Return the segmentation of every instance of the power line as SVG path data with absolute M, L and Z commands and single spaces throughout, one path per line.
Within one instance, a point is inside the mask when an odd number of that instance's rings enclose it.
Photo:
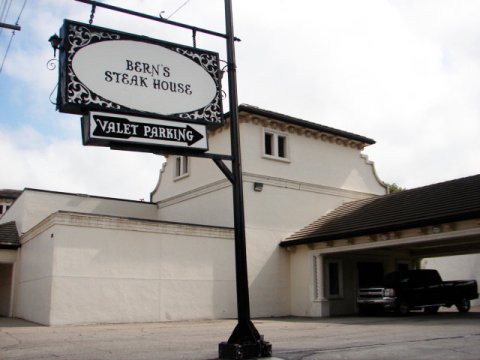
M 0 15 L 0 20 L 1 18 L 3 22 L 4 21 L 9 11 L 12 1 L 13 0 L 2 0 L 1 10 Z
M 174 12 L 167 17 L 167 20 L 171 18 L 174 15 L 181 9 L 188 4 L 191 0 L 186 0 L 183 4 L 178 7 Z
M 15 30 L 13 30 L 11 36 L 6 50 L 3 58 L 2 63 L 0 67 L 0 73 L 2 72 L 7 56 L 9 52 L 12 41 L 15 34 Z M 17 18 L 17 20 L 15 24 L 16 25 L 18 26 L 20 19 L 27 2 L 27 0 L 24 0 L 24 2 Z
M 23 12 L 27 2 L 27 0 L 24 0 L 24 2 L 21 9 L 17 19 L 16 24 L 18 25 L 20 18 Z
M 0 16 L 0 22 L 5 23 L 12 3 L 12 0 L 3 0 L 2 3 L 1 11 Z M 1 28 L 0 29 L 0 37 L 3 31 L 3 27 Z
M 2 72 L 3 68 L 4 65 L 10 48 L 13 38 L 14 34 L 15 36 L 15 31 L 12 31 L 12 35 L 11 36 L 6 50 L 4 56 L 2 63 L 0 67 L 0 73 Z

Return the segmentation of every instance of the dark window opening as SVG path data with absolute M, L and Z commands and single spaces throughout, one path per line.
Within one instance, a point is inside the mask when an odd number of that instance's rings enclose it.
M 273 155 L 273 134 L 267 133 L 265 133 L 265 154 L 268 155 Z
M 328 265 L 329 287 L 329 295 L 332 296 L 340 295 L 340 278 L 339 263 L 335 262 L 330 262 Z
M 282 136 L 278 136 L 278 156 L 282 158 L 286 158 L 286 137 Z

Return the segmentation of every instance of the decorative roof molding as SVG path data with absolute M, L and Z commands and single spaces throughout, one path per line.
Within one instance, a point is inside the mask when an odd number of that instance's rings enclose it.
M 372 193 L 366 193 L 352 190 L 344 189 L 317 184 L 269 176 L 244 172 L 243 175 L 244 182 L 262 182 L 263 184 L 275 187 L 286 188 L 294 190 L 299 190 L 309 192 L 325 194 L 333 196 L 337 196 L 343 198 L 348 198 L 354 200 L 358 200 L 372 197 Z
M 240 123 L 249 123 L 289 133 L 316 139 L 338 145 L 355 149 L 362 150 L 364 147 L 375 143 L 375 141 L 369 138 L 312 122 L 259 108 L 249 105 L 243 104 L 239 106 L 239 117 Z M 209 133 L 211 135 L 218 134 L 229 128 L 228 112 L 225 116 L 225 125 Z
M 330 246 L 325 245 L 319 248 L 315 247 L 311 250 L 315 250 L 319 254 L 326 254 L 337 253 L 343 250 L 354 251 L 378 249 L 380 247 L 388 247 L 412 245 L 420 242 L 423 243 L 437 243 L 442 240 L 452 240 L 468 238 L 480 235 L 480 229 L 477 227 L 436 234 L 431 233 L 423 235 L 409 236 L 399 238 L 385 239 L 381 240 L 379 239 L 366 242 L 357 242 L 346 239 L 344 241 L 340 240 L 335 240 L 331 242 L 334 243 Z M 314 245 L 312 244 L 304 244 L 307 245 Z
M 369 159 L 368 155 L 364 154 L 360 154 L 361 159 L 362 158 L 366 165 L 370 166 L 374 176 L 376 176 L 375 177 L 379 184 L 385 188 L 387 195 L 388 193 L 388 185 L 379 177 L 377 172 L 376 170 L 375 163 Z
M 89 227 L 125 231 L 133 231 L 187 236 L 200 237 L 207 237 L 233 239 L 233 229 L 226 227 L 211 226 L 162 221 L 140 219 L 93 214 L 59 211 L 50 215 L 27 232 L 21 236 L 20 242 L 24 244 L 46 231 L 53 226 L 59 225 L 81 227 Z
M 167 160 L 162 163 L 161 169 L 159 171 L 159 176 L 156 184 L 154 188 L 150 193 L 150 202 L 153 202 L 153 198 L 155 194 L 158 190 L 160 186 L 165 170 L 167 164 Z M 167 158 L 168 158 L 168 156 L 164 156 Z
M 252 173 L 244 172 L 243 177 L 244 183 L 248 183 L 261 182 L 267 185 L 275 187 L 286 188 L 294 190 L 300 190 L 309 192 L 326 194 L 354 200 L 364 199 L 372 196 L 372 194 L 349 190 L 336 188 L 322 185 L 287 179 L 275 177 Z M 176 204 L 223 189 L 228 188 L 231 186 L 230 182 L 226 179 L 222 179 L 186 192 L 162 200 L 157 203 L 159 209 L 167 207 Z
M 80 193 L 73 193 L 58 191 L 40 189 L 32 188 L 25 188 L 23 192 L 27 192 L 28 191 L 49 194 L 60 195 L 64 195 L 83 198 L 88 198 L 106 200 L 118 201 L 125 202 L 135 203 L 150 204 L 154 204 L 149 202 L 140 200 L 135 200 L 120 198 L 109 197 L 103 196 L 92 195 Z
M 229 188 L 232 184 L 226 179 L 222 179 L 203 186 L 175 195 L 165 199 L 160 200 L 157 205 L 159 209 L 167 207 L 185 201 L 217 191 L 225 188 Z

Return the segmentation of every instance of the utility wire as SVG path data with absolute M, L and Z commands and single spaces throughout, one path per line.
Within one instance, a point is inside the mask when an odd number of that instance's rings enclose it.
M 7 19 L 11 4 L 12 4 L 12 0 L 3 0 L 2 3 L 2 9 L 0 15 L 0 22 L 5 23 L 6 23 L 6 19 Z M 3 28 L 0 28 L 0 37 L 2 33 L 3 32 Z
M 2 63 L 0 67 L 0 75 L 4 66 L 12 41 L 15 34 L 15 30 L 13 30 L 7 47 Z M 21 9 L 16 22 L 15 25 L 18 25 L 22 14 L 27 2 L 27 0 L 24 0 L 24 2 Z
M 24 0 L 24 2 L 21 9 L 16 22 L 16 25 L 18 25 L 20 18 L 23 12 L 27 2 L 27 0 Z
M 1 21 L 5 21 L 4 20 L 6 17 L 6 13 L 8 13 L 7 7 L 9 10 L 9 6 L 8 5 L 10 1 L 10 4 L 12 0 L 2 0 L 1 6 L 0 17 Z
M 174 15 L 181 9 L 188 4 L 191 0 L 186 0 L 183 4 L 178 7 L 174 12 L 167 17 L 167 20 L 171 18 Z
M 13 38 L 14 34 L 15 36 L 15 31 L 13 30 L 6 50 L 4 56 L 2 63 L 0 67 L 0 75 L 1 73 L 4 65 L 10 48 Z
M 3 22 L 6 17 L 6 13 L 7 15 L 12 1 L 13 0 L 2 0 L 1 10 L 0 15 L 0 20 L 1 18 Z

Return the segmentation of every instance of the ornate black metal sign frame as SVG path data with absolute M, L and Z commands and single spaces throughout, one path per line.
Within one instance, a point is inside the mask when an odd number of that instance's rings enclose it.
M 113 30 L 72 21 L 65 19 L 61 32 L 60 81 L 57 99 L 57 107 L 60 112 L 84 114 L 90 111 L 100 111 L 142 116 L 161 119 L 201 123 L 213 128 L 223 126 L 222 96 L 218 53 L 207 51 Z

